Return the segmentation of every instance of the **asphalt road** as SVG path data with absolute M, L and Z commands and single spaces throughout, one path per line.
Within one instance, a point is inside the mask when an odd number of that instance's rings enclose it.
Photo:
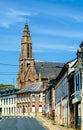
M 0 121 L 0 130 L 48 130 L 44 128 L 35 118 L 31 117 L 22 117 L 16 116 L 18 117 L 14 116 L 16 117 L 3 117 Z

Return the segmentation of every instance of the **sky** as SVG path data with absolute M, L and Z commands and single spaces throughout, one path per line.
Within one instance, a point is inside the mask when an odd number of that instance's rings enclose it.
M 21 50 L 21 40 L 23 33 L 24 26 L 26 22 L 27 20 L 28 22 L 29 28 L 32 39 L 32 45 L 33 49 L 34 59 L 38 61 L 57 62 L 65 62 L 65 63 L 76 58 L 76 53 L 79 46 L 83 39 L 83 0 L 0 0 L 0 83 L 8 84 L 12 84 L 16 86 L 17 82 L 16 82 L 18 70 L 19 70 L 19 58 Z

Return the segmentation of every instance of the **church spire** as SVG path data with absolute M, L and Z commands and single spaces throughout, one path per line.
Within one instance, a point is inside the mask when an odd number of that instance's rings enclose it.
M 28 83 L 33 82 L 33 77 L 31 80 L 30 78 L 32 77 L 29 77 L 28 72 L 29 70 L 31 74 L 31 71 L 33 76 L 34 67 L 33 69 L 34 65 L 34 60 L 32 52 L 32 42 L 29 29 L 28 23 L 26 22 L 24 26 L 23 35 L 21 41 L 21 53 L 19 61 L 20 65 L 19 63 L 19 72 L 17 81 L 18 83 L 18 87 L 21 88 L 27 85 Z
M 22 42 L 25 42 L 32 43 L 30 33 L 28 25 L 28 23 L 25 23 L 24 28 L 24 34 L 22 38 Z
M 33 58 L 32 53 L 32 40 L 30 35 L 29 26 L 28 28 L 28 23 L 26 22 L 24 26 L 24 32 L 22 38 L 21 45 L 22 47 L 21 60 L 24 59 L 29 59 Z

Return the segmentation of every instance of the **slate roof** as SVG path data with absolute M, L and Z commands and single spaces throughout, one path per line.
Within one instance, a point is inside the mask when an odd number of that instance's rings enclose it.
M 30 83 L 27 87 L 20 89 L 17 93 L 17 94 L 27 92 L 40 92 L 44 91 L 43 84 L 42 82 L 36 82 L 31 84 Z
M 64 63 L 54 62 L 36 62 L 35 60 L 35 67 L 37 74 L 41 73 L 42 78 L 48 78 L 48 77 L 52 78 L 56 78 L 58 74 L 59 74 L 61 70 L 64 65 Z
M 6 96 L 11 95 L 17 94 L 15 93 L 19 90 L 17 89 L 12 89 L 4 88 L 0 88 L 0 97 L 3 96 L 4 96 L 8 95 Z

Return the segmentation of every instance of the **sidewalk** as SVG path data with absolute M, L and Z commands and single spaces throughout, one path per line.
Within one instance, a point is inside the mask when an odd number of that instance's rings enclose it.
M 53 120 L 51 120 L 43 116 L 37 116 L 36 119 L 44 126 L 49 130 L 76 130 L 72 128 L 67 128 L 63 126 L 57 125 L 56 126 L 53 122 Z

